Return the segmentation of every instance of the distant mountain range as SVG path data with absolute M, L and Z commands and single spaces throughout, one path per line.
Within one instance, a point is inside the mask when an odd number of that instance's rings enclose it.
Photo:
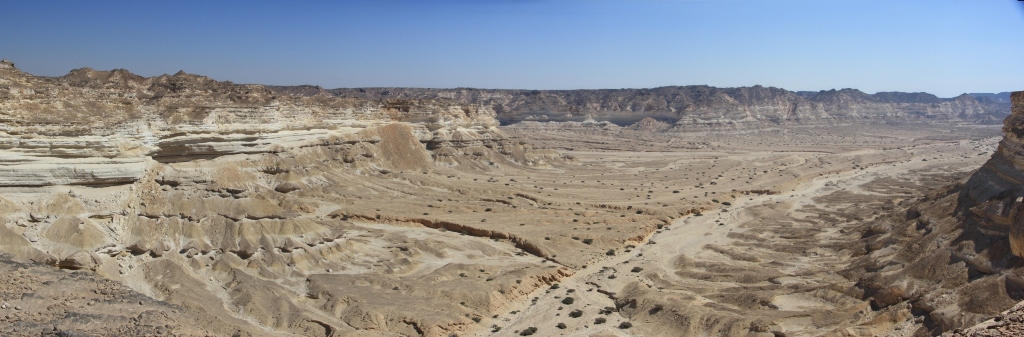
M 995 102 L 1004 103 L 1011 103 L 1010 92 L 1001 92 L 999 93 L 971 93 L 969 94 L 977 99 L 982 100 L 986 98 L 990 99 Z
M 964 94 L 951 98 L 942 98 L 926 93 L 886 92 L 868 94 L 855 89 L 812 91 L 790 91 L 780 88 L 759 86 L 732 88 L 718 88 L 704 85 L 690 86 L 673 86 L 644 89 L 549 90 L 476 89 L 470 88 L 440 89 L 410 88 L 352 88 L 330 89 L 308 86 L 270 86 L 275 93 L 304 96 L 322 95 L 373 100 L 430 99 L 448 99 L 463 103 L 484 105 L 493 108 L 503 125 L 527 121 L 608 121 L 622 126 L 634 124 L 647 117 L 660 121 L 686 127 L 697 126 L 731 128 L 747 125 L 821 124 L 857 122 L 956 122 L 998 124 L 1010 113 L 1009 94 Z

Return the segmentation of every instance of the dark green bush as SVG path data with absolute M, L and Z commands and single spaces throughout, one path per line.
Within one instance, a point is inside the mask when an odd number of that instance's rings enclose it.
M 538 329 L 535 327 L 530 327 L 526 329 L 525 329 L 518 334 L 521 336 L 529 336 L 535 334 Z

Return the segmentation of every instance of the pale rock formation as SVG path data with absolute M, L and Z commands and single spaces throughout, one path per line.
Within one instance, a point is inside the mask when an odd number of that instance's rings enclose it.
M 536 256 L 521 257 L 516 247 L 482 240 L 463 248 L 438 241 L 451 239 L 439 233 L 413 238 L 392 227 L 370 228 L 328 213 L 371 194 L 385 201 L 397 193 L 389 174 L 428 172 L 443 167 L 482 173 L 506 165 L 529 167 L 560 161 L 559 154 L 509 139 L 498 127 L 493 109 L 443 100 L 396 100 L 374 101 L 328 97 L 280 97 L 261 85 L 236 85 L 186 73 L 144 78 L 124 70 L 100 71 L 84 68 L 54 79 L 25 74 L 6 61 L 0 64 L 0 199 L 0 256 L 7 260 L 39 263 L 71 270 L 86 270 L 122 283 L 147 296 L 181 306 L 191 319 L 170 315 L 177 323 L 197 319 L 211 334 L 254 336 L 289 334 L 323 336 L 419 334 L 429 336 L 447 336 L 476 324 L 469 316 L 498 311 L 539 288 L 571 273 L 567 268 L 546 268 Z M 474 261 L 466 256 L 488 256 L 489 264 L 457 263 L 436 270 L 432 261 L 455 256 L 460 261 Z M 491 282 L 458 276 L 483 271 L 503 276 Z M 394 293 L 367 292 L 363 282 L 385 283 Z M 194 332 L 180 325 L 165 325 L 186 336 Z M 438 295 L 450 299 L 445 306 L 429 305 Z M 0 332 L 11 333 L 20 327 L 0 323 Z M 384 303 L 409 303 L 398 312 Z
M 451 89 L 393 88 L 324 89 L 310 86 L 288 87 L 271 87 L 275 92 L 302 96 L 327 95 L 368 99 L 449 99 L 457 102 L 490 106 L 497 114 L 497 118 L 506 124 L 528 121 L 584 122 L 589 118 L 599 122 L 608 122 L 623 126 L 632 125 L 648 117 L 673 123 L 676 130 L 723 130 L 764 128 L 785 125 L 820 125 L 850 123 L 959 122 L 997 124 L 1009 113 L 1008 104 L 991 100 L 979 100 L 967 94 L 951 98 L 941 98 L 925 93 L 882 92 L 870 95 L 855 89 L 827 90 L 816 92 L 794 92 L 783 89 L 759 86 L 722 89 L 708 86 L 675 86 L 642 89 L 556 90 L 514 90 L 459 88 Z

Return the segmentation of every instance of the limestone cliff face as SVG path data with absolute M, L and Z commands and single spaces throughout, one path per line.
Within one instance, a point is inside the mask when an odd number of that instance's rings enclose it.
M 280 151 L 282 147 L 299 147 L 338 142 L 380 142 L 379 138 L 359 139 L 360 131 L 396 123 L 406 125 L 417 140 L 434 151 L 433 155 L 449 165 L 459 164 L 450 157 L 456 153 L 479 154 L 495 152 L 525 164 L 535 164 L 544 160 L 529 157 L 519 144 L 506 140 L 490 107 L 438 99 L 410 99 L 369 100 L 322 95 L 302 97 L 276 94 L 262 85 L 240 85 L 182 72 L 176 74 L 145 78 L 122 69 L 98 71 L 87 68 L 74 70 L 65 76 L 53 78 L 32 76 L 19 70 L 10 62 L 4 61 L 0 68 L 0 186 L 27 186 L 93 184 L 121 184 L 137 181 L 154 162 L 178 162 L 236 154 L 248 154 Z
M 589 118 L 625 126 L 650 118 L 674 124 L 678 128 L 738 128 L 793 124 L 822 124 L 860 122 L 942 122 L 999 123 L 1009 112 L 1009 105 L 991 100 L 978 100 L 966 94 L 953 98 L 943 99 L 927 93 L 882 92 L 870 95 L 854 89 L 831 90 L 816 92 L 795 92 L 773 87 L 718 88 L 707 86 L 680 86 L 645 89 L 561 90 L 499 90 L 462 88 L 450 89 L 380 88 L 341 89 L 327 90 L 312 86 L 272 87 L 275 92 L 304 96 L 329 94 L 339 97 L 374 99 L 398 98 L 413 99 L 432 99 L 443 98 L 465 103 L 480 104 L 492 107 L 503 124 L 525 121 L 583 121 Z

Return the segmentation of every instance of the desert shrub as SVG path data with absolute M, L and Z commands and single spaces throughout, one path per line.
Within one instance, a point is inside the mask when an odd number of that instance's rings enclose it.
M 603 317 L 599 317 L 595 319 L 594 324 L 602 324 L 606 322 L 606 319 Z
M 565 304 L 566 305 L 570 305 L 574 303 L 574 298 L 570 297 L 566 297 L 562 299 L 561 303 Z
M 632 324 L 629 322 L 622 322 L 618 327 L 621 329 L 628 329 L 632 327 Z
M 526 329 L 525 329 L 518 334 L 521 336 L 529 336 L 535 334 L 538 329 L 535 327 L 530 327 Z
M 560 329 L 565 329 L 567 328 L 566 324 L 559 322 L 561 323 L 559 323 L 555 326 Z
M 581 310 L 577 309 L 575 310 L 574 310 L 569 313 L 569 317 L 574 318 L 578 318 L 582 316 L 583 314 L 583 312 Z

